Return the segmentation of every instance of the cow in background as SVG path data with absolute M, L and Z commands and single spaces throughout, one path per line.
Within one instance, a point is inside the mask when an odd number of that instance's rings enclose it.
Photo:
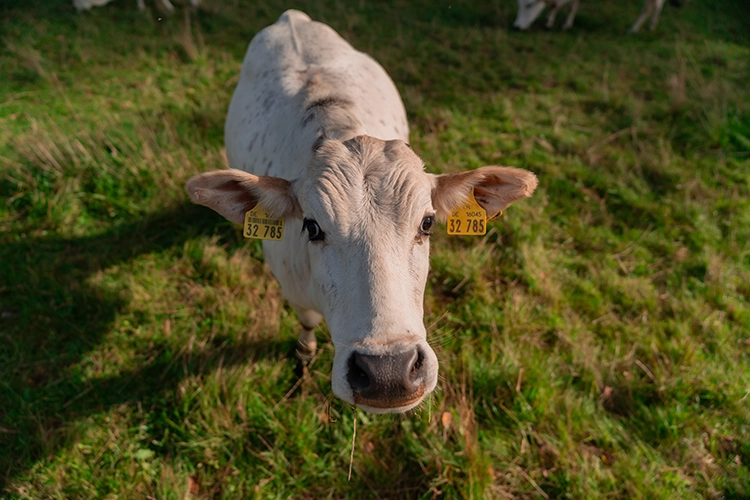
M 549 30 L 553 27 L 555 19 L 559 10 L 568 4 L 571 4 L 571 10 L 562 28 L 566 30 L 572 26 L 579 4 L 579 0 L 518 0 L 518 11 L 516 19 L 513 26 L 521 30 L 527 30 L 549 4 L 552 8 L 548 16 L 546 26 Z
M 546 26 L 549 30 L 553 27 L 557 13 L 563 7 L 570 4 L 570 11 L 566 20 L 563 26 L 564 31 L 571 28 L 573 24 L 575 16 L 579 6 L 579 0 L 518 0 L 518 11 L 516 19 L 513 26 L 521 30 L 527 30 L 531 25 L 548 5 L 552 7 L 547 19 Z M 643 9 L 639 17 L 629 30 L 632 33 L 638 32 L 644 23 L 650 18 L 649 29 L 653 31 L 656 27 L 658 23 L 659 16 L 666 0 L 645 0 Z M 686 0 L 671 0 L 672 4 L 679 7 L 686 3 Z
M 113 0 L 74 0 L 73 4 L 76 9 L 80 11 L 87 10 L 95 6 L 103 6 L 112 1 Z M 173 4 L 168 0 L 157 0 L 165 12 L 170 13 L 174 12 L 175 9 Z M 145 0 L 137 0 L 138 11 L 145 11 L 146 7 L 145 4 Z M 190 0 L 191 7 L 196 8 L 200 5 L 201 0 Z

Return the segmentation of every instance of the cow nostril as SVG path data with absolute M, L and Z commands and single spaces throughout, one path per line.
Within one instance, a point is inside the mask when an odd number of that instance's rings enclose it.
M 423 351 L 420 349 L 418 349 L 416 358 L 410 369 L 410 377 L 411 381 L 412 381 L 421 374 L 421 369 L 423 365 L 425 357 Z
M 368 374 L 365 370 L 366 366 L 362 361 L 359 354 L 355 352 L 349 359 L 348 364 L 348 370 L 347 377 L 350 385 L 354 390 L 361 391 L 366 390 L 370 385 L 370 378 Z

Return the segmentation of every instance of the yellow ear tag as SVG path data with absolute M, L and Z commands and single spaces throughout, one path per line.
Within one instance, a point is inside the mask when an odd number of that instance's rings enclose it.
M 256 204 L 256 207 L 245 213 L 243 237 L 252 239 L 273 240 L 279 241 L 283 238 L 284 222 L 284 218 L 271 218 L 267 212 Z
M 487 217 L 485 209 L 478 204 L 474 196 L 473 188 L 466 202 L 452 210 L 448 218 L 447 231 L 449 235 L 484 235 L 486 232 L 486 227 Z

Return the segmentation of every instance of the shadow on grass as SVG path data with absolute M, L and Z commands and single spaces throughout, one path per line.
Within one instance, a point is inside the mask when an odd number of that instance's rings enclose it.
M 158 346 L 142 346 L 155 354 L 152 361 L 144 366 L 90 382 L 79 365 L 85 354 L 103 342 L 117 315 L 128 304 L 124 294 L 86 283 L 91 276 L 144 254 L 162 252 L 199 236 L 216 235 L 227 240 L 235 239 L 236 231 L 226 224 L 220 224 L 218 216 L 200 207 L 185 204 L 158 214 L 145 220 L 116 227 L 94 236 L 68 239 L 52 236 L 22 238 L 17 241 L 0 241 L 0 341 L 3 346 L 0 355 L 0 490 L 4 490 L 8 482 L 26 471 L 42 458 L 54 456 L 67 442 L 65 427 L 80 419 L 123 403 L 136 401 L 146 407 L 174 389 L 185 376 L 214 370 L 219 364 L 227 366 L 265 357 L 284 359 L 293 347 L 294 340 L 262 341 L 239 344 L 216 339 L 209 351 L 178 355 L 171 359 L 159 353 Z
M 205 348 L 171 354 L 169 346 L 143 342 L 136 347 L 139 357 L 150 359 L 143 365 L 94 378 L 86 375 L 83 361 L 89 352 L 106 343 L 119 314 L 128 312 L 127 289 L 110 291 L 100 283 L 89 284 L 91 276 L 144 255 L 179 249 L 186 242 L 197 237 L 218 236 L 220 243 L 233 245 L 237 231 L 213 213 L 201 207 L 185 204 L 154 215 L 142 221 L 119 226 L 94 236 L 66 239 L 54 235 L 0 241 L 0 344 L 0 461 L 0 492 L 7 492 L 11 484 L 22 479 L 40 462 L 53 460 L 80 438 L 80 421 L 126 404 L 153 416 L 181 404 L 177 388 L 187 378 L 262 359 L 270 359 L 287 365 L 290 387 L 299 375 L 292 353 L 297 341 L 293 338 L 239 342 L 223 337 L 213 338 Z M 404 447 L 396 476 L 384 474 L 381 462 L 365 461 L 350 489 L 357 496 L 414 497 L 428 486 L 430 476 L 423 473 L 414 450 Z M 325 425 L 322 430 L 320 450 L 328 449 L 340 429 Z M 403 448 L 401 419 L 394 416 L 392 441 L 397 448 Z M 157 454 L 174 455 L 173 442 L 157 446 Z M 254 443 L 252 434 L 243 446 L 265 450 L 263 442 Z M 152 427 L 164 426 L 164 418 L 146 416 Z M 267 442 L 274 442 L 273 432 L 269 431 Z M 220 480 L 210 488 L 220 488 Z M 300 396 L 298 388 L 292 397 Z

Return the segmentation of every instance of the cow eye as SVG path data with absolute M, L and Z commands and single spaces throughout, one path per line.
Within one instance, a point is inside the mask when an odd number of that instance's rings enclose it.
M 325 233 L 321 229 L 317 222 L 311 219 L 303 219 L 303 230 L 307 230 L 309 241 L 323 241 L 325 238 Z
M 431 215 L 424 218 L 421 223 L 420 228 L 420 234 L 429 236 L 431 234 L 430 231 L 435 221 L 435 217 Z

